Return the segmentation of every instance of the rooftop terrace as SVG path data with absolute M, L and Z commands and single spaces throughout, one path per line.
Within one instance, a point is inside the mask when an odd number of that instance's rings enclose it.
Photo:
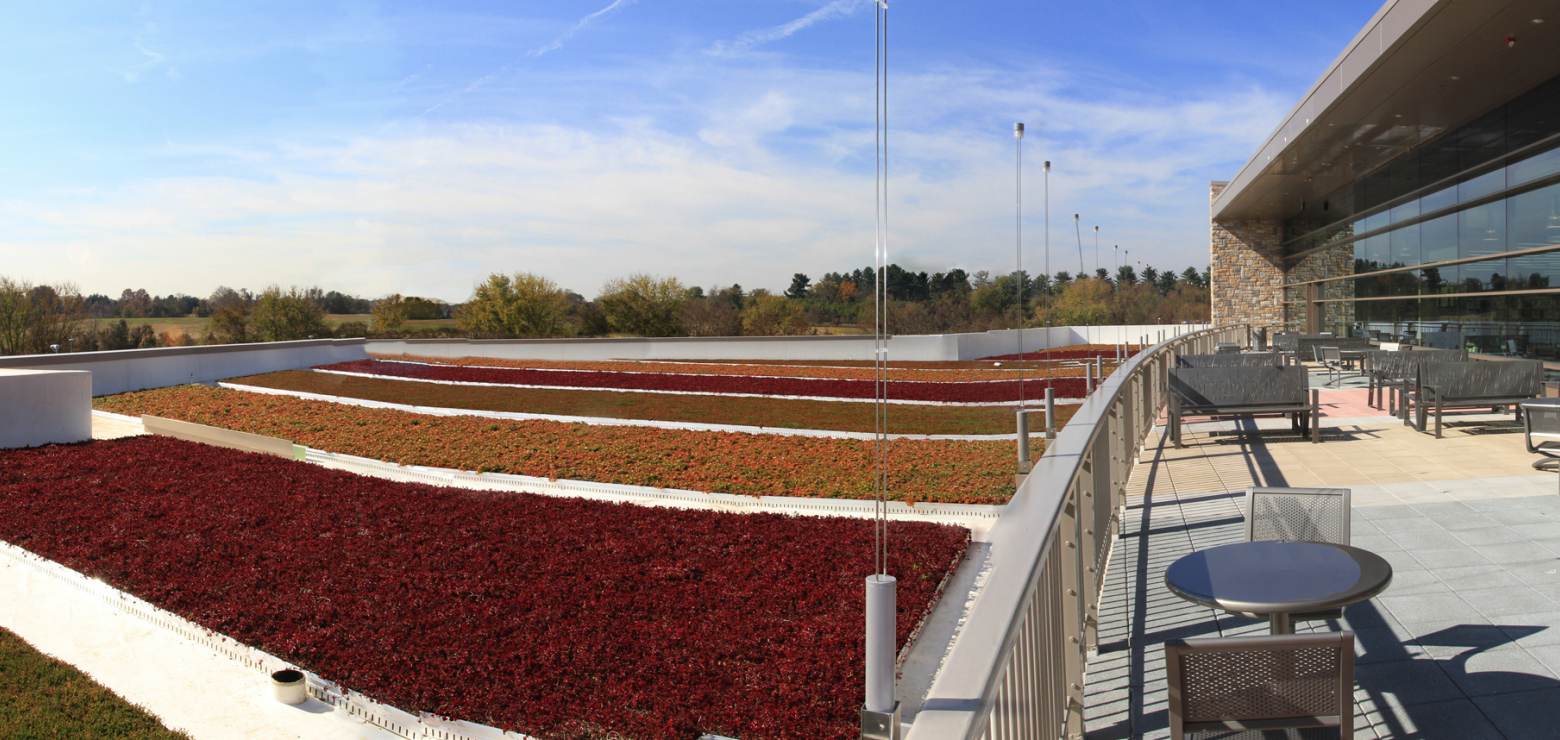
M 1515 418 L 1486 412 L 1449 416 L 1450 429 L 1440 441 L 1370 407 L 1357 381 L 1345 381 L 1343 390 L 1322 390 L 1324 443 L 1315 446 L 1288 432 L 1287 421 L 1212 421 L 1191 425 L 1185 449 L 1174 449 L 1156 428 L 1128 482 L 1126 507 L 1101 596 L 1098 651 L 1090 656 L 1084 705 L 1088 738 L 1169 738 L 1163 644 L 1167 639 L 1267 634 L 1268 624 L 1185 602 L 1165 589 L 1164 570 L 1187 552 L 1244 540 L 1243 496 L 1246 486 L 1345 487 L 1352 489 L 1352 544 L 1383 556 L 1394 567 L 1393 583 L 1381 596 L 1346 608 L 1343 622 L 1313 622 L 1297 625 L 1296 632 L 1348 629 L 1356 633 L 1356 738 L 1533 738 L 1553 735 L 1560 717 L 1560 502 L 1555 474 L 1535 474 Z M 1313 388 L 1326 380 L 1313 374 Z

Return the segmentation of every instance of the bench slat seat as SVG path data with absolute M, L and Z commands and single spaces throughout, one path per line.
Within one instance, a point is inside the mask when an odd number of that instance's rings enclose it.
M 1168 399 L 1167 420 L 1172 441 L 1177 448 L 1184 447 L 1181 433 L 1182 419 L 1187 416 L 1241 415 L 1280 413 L 1289 415 L 1292 428 L 1310 432 L 1314 443 L 1320 441 L 1317 406 L 1308 398 L 1307 371 L 1301 366 L 1282 367 L 1266 365 L 1255 367 L 1179 367 L 1168 370 Z
M 1442 417 L 1444 410 L 1508 406 L 1517 406 L 1519 416 L 1522 402 L 1539 396 L 1542 390 L 1543 367 L 1540 361 L 1520 360 L 1491 362 L 1430 362 L 1421 364 L 1418 369 L 1418 383 L 1421 389 L 1417 405 L 1417 429 L 1424 432 L 1432 407 L 1435 419 L 1434 436 L 1442 438 Z

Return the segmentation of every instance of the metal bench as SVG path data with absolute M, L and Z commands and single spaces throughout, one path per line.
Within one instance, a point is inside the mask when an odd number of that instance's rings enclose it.
M 1308 378 L 1306 368 L 1298 366 L 1281 367 L 1263 366 L 1259 367 L 1191 367 L 1173 368 L 1168 371 L 1168 402 L 1167 419 L 1171 440 L 1177 448 L 1183 447 L 1181 431 L 1182 418 L 1188 416 L 1284 414 L 1290 417 L 1292 429 L 1310 433 L 1312 443 L 1320 443 L 1319 406 L 1315 392 L 1308 393 Z
M 1516 406 L 1520 417 L 1522 402 L 1539 396 L 1542 391 L 1543 366 L 1541 362 L 1530 360 L 1489 362 L 1430 362 L 1421 364 L 1418 369 L 1419 395 L 1415 402 L 1417 431 L 1425 431 L 1427 417 L 1433 408 L 1435 423 L 1434 436 L 1442 438 L 1442 418 L 1444 410 L 1490 407 Z
M 1263 353 L 1227 354 L 1195 355 L 1180 355 L 1176 357 L 1176 367 L 1281 367 L 1283 363 L 1282 357 L 1277 352 L 1267 352 Z
M 1425 362 L 1467 362 L 1467 352 L 1463 350 L 1432 350 L 1398 351 L 1370 350 L 1364 354 L 1364 367 L 1369 382 L 1368 397 L 1370 404 L 1375 408 L 1387 407 L 1395 415 L 1400 404 L 1398 394 L 1405 381 L 1417 378 L 1417 366 Z
M 1241 346 L 1236 343 L 1218 343 L 1215 348 L 1215 352 L 1218 354 L 1239 354 L 1241 351 Z

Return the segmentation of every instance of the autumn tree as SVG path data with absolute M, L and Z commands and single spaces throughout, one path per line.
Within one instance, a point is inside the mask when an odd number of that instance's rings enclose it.
M 786 336 L 810 333 L 810 325 L 800 304 L 782 297 L 769 295 L 753 298 L 742 314 L 742 330 L 745 335 L 758 336 Z
M 645 337 L 676 336 L 683 333 L 682 321 L 684 305 L 687 299 L 685 287 L 675 278 L 657 278 L 649 274 L 639 273 L 628 277 L 608 281 L 603 287 L 599 300 L 613 331 Z
M 327 336 L 331 333 L 324 322 L 323 296 L 318 289 L 301 289 L 295 286 L 283 291 L 279 286 L 273 285 L 260 294 L 250 314 L 249 321 L 258 341 L 288 341 L 305 339 L 311 336 Z
M 407 322 L 409 311 L 401 294 L 397 293 L 377 301 L 370 309 L 373 316 L 376 328 L 380 331 L 397 331 Z
M 569 318 L 571 306 L 567 293 L 549 278 L 529 273 L 518 273 L 512 276 L 495 273 L 477 287 L 472 298 L 456 314 L 457 323 L 461 330 L 471 334 L 499 334 L 524 337 L 554 337 L 570 334 Z

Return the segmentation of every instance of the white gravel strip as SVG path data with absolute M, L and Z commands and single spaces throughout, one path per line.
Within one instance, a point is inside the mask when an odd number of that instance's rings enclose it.
M 391 480 L 460 487 L 479 490 L 510 491 L 617 502 L 738 512 L 763 511 L 794 514 L 869 518 L 875 516 L 875 502 L 868 500 L 771 496 L 753 496 L 527 476 L 418 466 L 404 466 L 389 462 L 307 448 L 307 461 L 326 467 Z M 1005 507 L 1001 505 L 955 504 L 920 502 L 913 505 L 892 501 L 887 504 L 888 518 L 912 521 L 935 521 L 967 527 L 978 540 L 995 522 Z M 140 426 L 140 418 L 93 410 L 94 414 Z
M 218 387 L 245 392 L 287 396 L 371 408 L 386 409 L 435 416 L 466 416 L 521 421 L 534 420 L 607 426 L 626 426 L 713 432 L 723 432 L 863 440 L 876 439 L 872 433 L 858 432 L 685 422 L 539 414 L 410 405 L 284 389 L 278 389 L 223 382 L 217 382 Z M 999 435 L 953 435 L 889 434 L 890 439 L 974 441 L 1017 440 L 1016 433 Z
M 495 370 L 584 373 L 602 373 L 628 375 L 675 375 L 693 377 L 741 377 L 787 380 L 866 382 L 873 382 L 872 379 L 773 375 L 758 373 L 750 375 L 730 375 L 718 373 L 672 373 L 656 371 L 595 370 L 568 368 L 545 368 L 541 367 L 527 368 L 507 366 L 461 365 L 377 358 L 373 358 L 377 361 L 383 362 L 443 368 L 465 368 Z M 953 383 L 1008 383 L 1020 380 L 1036 380 L 1036 378 L 1017 378 L 960 381 L 956 380 L 938 381 L 925 381 L 891 380 L 890 383 L 932 384 Z M 734 367 L 777 367 L 775 366 L 730 365 Z M 968 372 L 961 370 L 945 370 L 941 372 Z M 782 366 L 786 367 L 810 367 L 808 366 Z
M 531 389 L 617 392 L 679 395 L 767 398 L 790 400 L 811 400 L 843 402 L 875 403 L 873 398 L 859 398 L 816 396 L 800 396 L 736 393 L 631 389 L 586 386 L 577 387 L 571 386 L 529 385 L 464 381 L 433 380 L 312 368 L 314 372 L 355 377 L 461 386 Z M 1015 406 L 1018 401 L 984 402 L 944 402 L 889 399 L 888 404 L 903 405 L 993 407 Z M 1082 404 L 1082 399 L 1058 399 L 1057 404 Z M 1038 400 L 1026 399 L 1025 406 L 1043 406 L 1043 397 Z

